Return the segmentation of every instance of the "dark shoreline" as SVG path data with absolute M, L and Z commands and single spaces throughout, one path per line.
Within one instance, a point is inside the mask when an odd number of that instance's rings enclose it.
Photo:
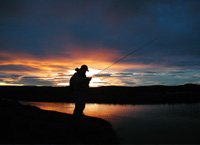
M 87 103 L 94 103 L 117 104 L 166 104 L 189 103 L 200 103 L 200 85 L 186 84 L 188 85 L 172 86 L 154 86 L 132 87 L 123 87 L 111 86 L 105 87 L 89 88 L 87 95 Z M 48 102 L 65 102 L 72 103 L 74 102 L 74 98 L 73 94 L 68 87 L 46 87 L 24 86 L 0 86 L 0 92 L 2 93 L 1 98 L 7 99 L 27 101 Z
M 85 116 L 77 118 L 72 115 L 68 114 L 51 111 L 45 111 L 33 106 L 25 105 L 20 104 L 16 101 L 0 100 L 0 107 L 1 125 L 0 134 L 1 132 L 0 143 L 3 144 L 61 144 L 59 143 L 66 144 L 119 144 L 119 139 L 116 133 L 112 128 L 111 124 L 103 119 L 92 117 Z

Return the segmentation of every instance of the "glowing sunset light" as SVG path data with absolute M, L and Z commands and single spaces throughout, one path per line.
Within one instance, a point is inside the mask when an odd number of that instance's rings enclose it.
M 100 70 L 89 68 L 89 71 L 86 72 L 86 75 L 89 77 L 93 77 L 95 75 L 100 72 Z
M 4 73 L 8 75 L 12 75 L 13 73 L 19 75 L 18 79 L 13 80 L 13 79 L 6 77 L 6 78 L 1 79 L 7 83 L 1 83 L 0 85 L 6 84 L 10 85 L 14 85 L 18 82 L 22 82 L 16 85 L 23 85 L 24 81 L 23 77 L 27 77 L 26 81 L 28 81 L 27 75 L 28 76 L 38 77 L 36 81 L 42 82 L 42 84 L 46 84 L 50 83 L 54 85 L 62 86 L 69 85 L 69 80 L 71 76 L 75 73 L 75 68 L 79 67 L 83 64 L 88 64 L 89 70 L 90 71 L 85 74 L 89 77 L 93 77 L 90 86 L 97 87 L 95 86 L 114 85 L 131 85 L 140 84 L 144 81 L 138 80 L 139 76 L 144 77 L 149 75 L 145 74 L 137 70 L 142 70 L 156 68 L 158 65 L 151 63 L 152 64 L 137 63 L 139 62 L 132 63 L 128 63 L 122 62 L 118 63 L 107 69 L 103 73 L 101 71 L 109 66 L 113 63 L 113 60 L 107 61 L 100 61 L 93 59 L 88 59 L 84 60 L 81 58 L 67 60 L 69 59 L 64 57 L 63 58 L 55 59 L 58 57 L 52 58 L 54 57 L 48 58 L 43 58 L 41 62 L 41 60 L 32 56 L 29 58 L 24 57 L 20 58 L 21 56 L 20 54 L 17 60 L 17 55 L 10 54 L 9 57 L 13 56 L 17 61 L 10 60 L 12 61 L 1 61 L 3 65 L 1 67 L 5 66 L 4 69 L 0 69 L 0 72 Z M 170 71 L 176 67 L 165 67 L 164 70 Z M 151 73 L 155 76 L 159 73 Z M 164 75 L 160 72 L 160 76 Z M 6 52 L 6 57 L 8 54 Z M 131 69 L 133 71 L 128 71 Z M 100 71 L 102 73 L 98 74 Z M 68 63 L 70 60 L 70 64 Z
M 69 83 L 59 83 L 56 85 L 61 86 L 69 86 Z
M 99 78 L 92 78 L 91 83 L 90 81 L 90 86 L 93 87 L 103 86 L 101 85 L 106 83 L 104 82 L 106 81 L 103 81 Z
M 23 84 L 12 84 L 4 83 L 0 82 L 0 86 L 14 86 L 12 85 L 17 86 L 23 86 Z

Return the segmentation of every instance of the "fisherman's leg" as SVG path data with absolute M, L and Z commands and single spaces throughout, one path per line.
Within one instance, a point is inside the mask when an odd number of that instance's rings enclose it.
M 82 109 L 82 112 L 85 108 L 85 106 L 86 102 L 84 97 L 83 95 L 80 99 L 80 104 L 79 105 L 81 111 Z
M 76 98 L 75 104 L 74 115 L 81 116 L 83 113 L 83 111 L 85 107 L 85 103 L 83 99 L 83 95 L 82 97 L 80 93 L 79 93 Z

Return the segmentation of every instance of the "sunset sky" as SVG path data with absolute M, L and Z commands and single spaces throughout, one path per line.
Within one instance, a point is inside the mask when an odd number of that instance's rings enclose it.
M 178 85 L 188 83 L 200 83 L 200 0 L 0 0 L 0 85 L 67 86 L 70 78 L 77 68 L 84 64 L 88 65 L 89 69 L 88 76 L 93 76 L 90 86 L 106 86 L 110 85 L 125 86 L 169 85 Z M 137 48 L 154 39 L 159 36 L 160 38 L 126 58 L 103 72 L 95 76 L 94 75 Z

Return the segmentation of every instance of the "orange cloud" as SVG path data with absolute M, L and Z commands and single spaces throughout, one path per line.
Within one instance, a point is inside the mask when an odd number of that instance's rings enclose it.
M 0 60 L 1 65 L 25 65 L 32 68 L 36 68 L 39 69 L 38 72 L 44 71 L 55 72 L 61 71 L 61 72 L 69 70 L 73 70 L 77 67 L 79 67 L 83 64 L 87 64 L 90 68 L 101 70 L 109 66 L 114 62 L 119 59 L 123 56 L 120 52 L 116 50 L 112 50 L 104 48 L 99 49 L 98 47 L 95 51 L 95 49 L 90 49 L 86 51 L 86 50 L 78 48 L 73 48 L 75 49 L 70 49 L 67 51 L 61 52 L 63 56 L 55 55 L 51 55 L 45 56 L 42 58 L 37 58 L 29 54 L 13 53 L 0 52 L 0 55 L 5 57 L 8 59 L 4 60 Z M 111 67 L 111 69 L 116 70 L 122 71 L 126 69 L 131 69 L 131 68 L 135 69 L 148 68 L 154 67 L 153 65 L 139 64 L 131 64 L 120 62 Z
M 87 64 L 90 70 L 90 75 L 92 76 L 96 74 L 105 68 L 108 68 L 112 63 L 124 56 L 119 51 L 103 48 L 89 49 L 85 49 L 77 47 L 72 47 L 71 49 L 60 52 L 59 53 L 50 55 L 50 53 L 43 57 L 34 57 L 33 55 L 24 53 L 16 53 L 0 52 L 0 56 L 4 56 L 2 57 L 6 59 L 0 59 L 0 72 L 7 74 L 19 74 L 25 76 L 36 76 L 52 82 L 56 85 L 57 84 L 66 84 L 76 67 L 80 67 L 83 64 Z M 109 72 L 110 73 L 118 72 L 122 72 L 129 69 L 135 69 L 152 68 L 157 67 L 152 64 L 149 65 L 140 63 L 130 64 L 132 63 L 126 63 L 122 61 L 114 65 L 110 68 L 104 71 L 103 73 Z M 94 87 L 96 83 L 98 85 L 105 84 L 110 85 L 114 84 L 118 85 L 122 84 L 122 81 L 115 77 L 109 79 L 103 80 L 103 78 L 94 79 L 92 82 Z M 15 67 L 20 67 L 24 69 L 15 69 Z M 63 76 L 59 76 L 60 73 L 63 73 Z M 10 69 L 2 69 L 8 67 Z

